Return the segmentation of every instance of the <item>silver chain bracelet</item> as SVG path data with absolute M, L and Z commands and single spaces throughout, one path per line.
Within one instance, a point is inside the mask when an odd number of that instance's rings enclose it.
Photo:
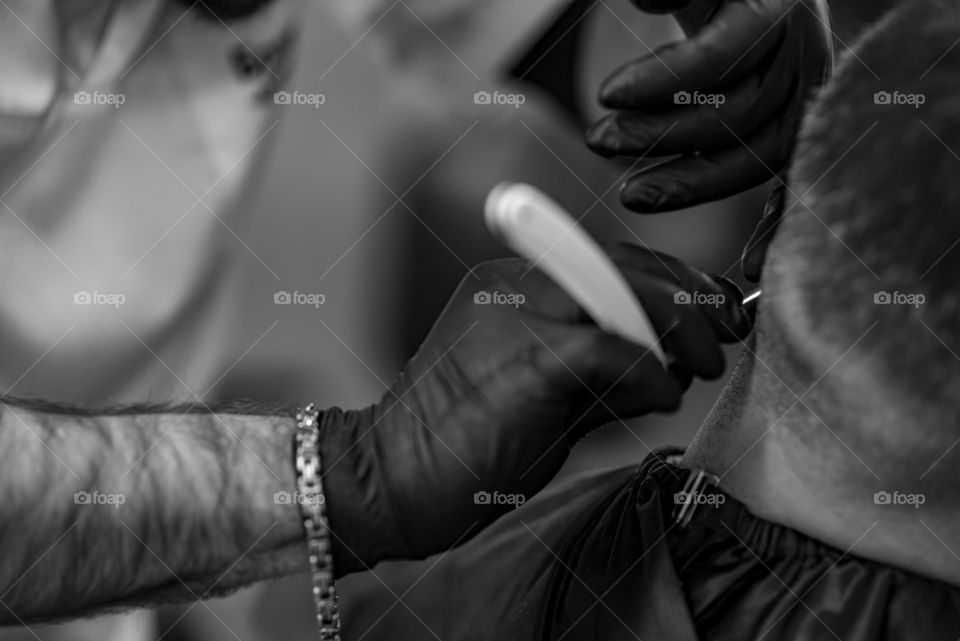
M 297 412 L 297 429 L 295 438 L 296 452 L 296 466 L 299 495 L 296 500 L 303 520 L 309 557 L 317 624 L 321 641 L 341 641 L 341 626 L 339 610 L 339 598 L 335 586 L 330 531 L 321 476 L 322 469 L 319 453 L 319 412 L 312 403 Z

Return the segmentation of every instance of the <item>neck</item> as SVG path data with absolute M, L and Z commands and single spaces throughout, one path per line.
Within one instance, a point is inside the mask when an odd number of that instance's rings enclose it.
M 869 467 L 810 410 L 811 396 L 802 395 L 802 402 L 753 354 L 754 342 L 752 338 L 717 402 L 686 451 L 681 464 L 688 468 L 703 469 L 720 477 L 720 487 L 743 504 L 756 516 L 791 528 L 848 553 L 887 564 L 960 587 L 960 528 L 954 507 L 932 500 L 920 506 L 876 504 L 873 493 L 894 490 L 883 480 L 885 469 L 883 461 L 871 461 Z

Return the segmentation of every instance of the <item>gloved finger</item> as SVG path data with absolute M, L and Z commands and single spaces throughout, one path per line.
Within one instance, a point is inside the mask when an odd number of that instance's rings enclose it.
M 759 282 L 768 247 L 783 216 L 786 198 L 786 172 L 782 172 L 773 187 L 762 217 L 746 245 L 741 258 L 741 269 L 745 278 L 752 282 Z
M 578 421 L 573 424 L 568 434 L 568 443 L 572 446 L 580 439 L 594 429 L 612 423 L 622 423 L 632 418 L 642 416 L 654 411 L 669 413 L 679 409 L 682 399 L 682 395 L 677 397 L 677 407 L 648 409 L 648 399 L 644 398 L 642 384 L 632 387 L 621 385 L 611 391 L 599 400 L 594 401 Z
M 689 266 L 673 256 L 628 243 L 612 243 L 604 245 L 604 249 L 630 283 L 630 274 L 647 274 L 656 276 L 676 286 L 673 298 L 681 304 L 689 304 L 697 306 L 722 342 L 736 342 L 746 337 L 752 329 L 752 319 L 742 308 L 743 293 L 735 283 L 721 276 L 710 276 Z
M 753 134 L 783 108 L 793 89 L 794 84 L 787 70 L 788 60 L 780 59 L 767 72 L 751 74 L 736 86 L 718 94 L 708 95 L 685 93 L 679 99 L 687 103 L 663 109 L 645 110 L 634 109 L 614 112 L 595 123 L 587 133 L 586 142 L 593 151 L 604 156 L 638 156 L 679 154 L 702 150 L 736 145 L 739 141 Z
M 601 247 L 621 272 L 632 270 L 642 273 L 649 273 L 671 282 L 681 287 L 690 287 L 692 282 L 707 287 L 715 286 L 704 278 L 702 283 L 697 283 L 699 273 L 672 255 L 657 251 L 650 248 L 632 243 L 618 241 L 601 243 Z
M 755 317 L 745 310 L 743 306 L 744 294 L 738 285 L 731 280 L 721 275 L 712 275 L 711 279 L 722 287 L 724 293 L 726 305 L 719 308 L 705 310 L 705 316 L 716 332 L 722 343 L 729 343 L 740 342 L 746 339 L 752 331 Z M 736 310 L 733 312 L 724 311 L 730 309 Z
M 704 273 L 693 268 L 672 255 L 633 243 L 618 241 L 601 243 L 601 245 L 607 255 L 621 271 L 630 270 L 657 276 L 676 285 L 681 289 L 702 291 L 707 290 L 711 293 L 721 293 L 720 286 Z
M 674 17 L 687 37 L 691 37 L 697 34 L 712 21 L 720 9 L 728 0 L 697 0 L 681 8 L 672 12 Z M 640 3 L 649 0 L 632 0 L 639 8 Z
M 633 4 L 642 11 L 655 14 L 670 13 L 680 11 L 690 5 L 697 0 L 632 0 Z
M 772 178 L 787 161 L 792 138 L 780 131 L 789 124 L 777 120 L 770 123 L 752 137 L 733 147 L 687 156 L 650 167 L 629 177 L 622 186 L 620 194 L 621 201 L 627 208 L 640 213 L 656 213 L 685 208 L 727 197 L 759 185 Z
M 535 368 L 560 390 L 580 400 L 581 413 L 570 418 L 575 421 L 598 397 L 602 397 L 616 387 L 621 386 L 635 389 L 638 398 L 630 408 L 620 407 L 639 413 L 651 411 L 671 411 L 679 405 L 682 390 L 676 380 L 664 370 L 648 346 L 643 346 L 605 332 L 594 326 L 580 326 L 543 322 L 530 327 L 537 333 L 539 347 L 532 354 Z
M 579 323 L 591 323 L 591 319 L 572 297 L 530 261 L 520 258 L 512 258 L 485 262 L 473 268 L 472 273 L 476 278 L 465 278 L 461 285 L 461 295 L 469 299 L 481 294 L 495 291 L 499 294 L 513 293 L 523 295 L 523 308 L 525 312 L 557 321 Z M 721 294 L 721 290 L 708 276 L 668 254 L 625 242 L 601 243 L 603 250 L 619 269 L 627 267 L 654 274 L 674 283 L 684 290 Z
M 693 374 L 688 371 L 678 363 L 673 361 L 668 364 L 668 372 L 677 382 L 685 393 L 692 384 L 693 378 Z
M 621 270 L 635 292 L 655 331 L 660 340 L 660 346 L 686 370 L 695 375 L 707 379 L 714 379 L 723 373 L 725 362 L 717 334 L 705 317 L 698 304 L 685 297 L 678 298 L 679 291 L 676 285 L 651 274 L 627 268 Z
M 783 0 L 771 0 L 767 2 L 734 2 L 725 4 L 707 26 L 693 38 L 669 44 L 659 48 L 649 55 L 625 65 L 611 75 L 601 86 L 599 101 L 605 108 L 618 109 L 663 105 L 672 101 L 676 92 L 697 90 L 703 92 L 716 91 L 739 80 L 756 67 L 783 38 L 784 26 L 776 22 L 786 11 Z

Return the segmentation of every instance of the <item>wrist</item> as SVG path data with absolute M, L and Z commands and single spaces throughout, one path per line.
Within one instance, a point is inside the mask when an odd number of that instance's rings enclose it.
M 375 406 L 360 410 L 345 410 L 330 408 L 321 413 L 319 421 L 319 446 L 322 465 L 322 473 L 335 569 L 338 576 L 371 568 L 382 560 L 411 558 L 409 548 L 396 523 L 378 452 L 376 433 L 380 416 Z

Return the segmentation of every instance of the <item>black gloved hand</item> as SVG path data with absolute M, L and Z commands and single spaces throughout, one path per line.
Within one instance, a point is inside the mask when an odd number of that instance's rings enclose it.
M 655 213 L 683 208 L 736 194 L 784 173 L 806 98 L 832 73 L 833 51 L 826 0 L 633 0 L 641 10 L 657 13 L 672 12 L 690 39 L 666 45 L 620 69 L 607 79 L 600 90 L 600 104 L 616 111 L 597 122 L 587 134 L 588 145 L 601 155 L 634 157 L 682 154 L 680 158 L 643 170 L 628 178 L 621 191 L 621 201 L 629 208 L 642 213 Z M 761 224 L 744 253 L 745 276 L 757 281 L 766 246 L 781 210 L 782 189 L 776 189 Z
M 743 296 L 729 280 L 719 283 L 670 257 L 627 245 L 617 245 L 608 251 L 637 295 L 676 365 L 666 372 L 648 348 L 605 333 L 592 324 L 569 296 L 524 260 L 507 260 L 483 264 L 466 277 L 416 355 L 382 401 L 357 422 L 356 430 L 364 435 L 347 459 L 371 487 L 359 501 L 368 503 L 367 512 L 393 516 L 366 530 L 368 536 L 392 537 L 377 554 L 378 558 L 421 558 L 461 542 L 510 508 L 512 504 L 528 498 L 544 487 L 564 463 L 574 442 L 590 430 L 614 419 L 676 409 L 692 376 L 715 379 L 725 369 L 721 343 L 748 335 L 751 322 L 739 307 Z

